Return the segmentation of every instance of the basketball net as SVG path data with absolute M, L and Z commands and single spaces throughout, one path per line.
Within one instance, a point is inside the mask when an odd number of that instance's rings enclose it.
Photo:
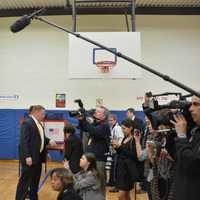
M 96 65 L 99 69 L 101 73 L 109 73 L 112 68 L 116 65 L 116 63 L 112 61 L 100 61 L 96 63 Z

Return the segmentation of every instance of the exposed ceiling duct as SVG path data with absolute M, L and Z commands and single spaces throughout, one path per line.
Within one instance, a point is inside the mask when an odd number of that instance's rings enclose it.
M 29 8 L 48 7 L 46 8 L 60 7 L 71 6 L 73 0 L 27 0 L 1 0 L 0 5 L 0 9 L 22 9 Z M 200 7 L 200 1 L 198 0 L 136 0 L 136 5 L 139 7 Z M 77 5 L 81 7 L 109 7 L 107 6 L 114 7 L 120 7 L 126 6 L 129 2 L 130 4 L 131 0 L 127 1 L 128 0 L 119 0 L 121 1 L 113 0 L 77 0 Z
M 0 0 L 0 16 L 12 16 L 23 15 L 25 11 L 30 11 L 39 8 L 43 7 L 48 8 L 47 15 L 64 15 L 71 14 L 71 11 L 74 0 L 27 0 Z M 200 0 L 136 0 L 136 14 L 200 14 Z M 130 13 L 130 8 L 133 0 L 75 0 L 76 5 L 78 14 L 120 14 L 124 12 L 122 9 L 127 9 Z

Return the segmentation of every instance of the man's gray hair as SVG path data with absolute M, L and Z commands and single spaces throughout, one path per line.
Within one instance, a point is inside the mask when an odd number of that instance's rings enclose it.
M 100 106 L 101 109 L 104 109 L 104 115 L 106 120 L 107 120 L 110 114 L 110 111 L 104 106 Z

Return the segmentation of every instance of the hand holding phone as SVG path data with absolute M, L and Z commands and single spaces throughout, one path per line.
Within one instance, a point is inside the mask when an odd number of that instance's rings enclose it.
M 136 142 L 136 143 L 140 143 L 141 137 L 141 131 L 138 129 L 134 129 L 134 138 Z

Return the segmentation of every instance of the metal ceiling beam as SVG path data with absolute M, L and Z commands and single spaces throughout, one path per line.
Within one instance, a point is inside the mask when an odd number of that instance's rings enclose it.
M 66 6 L 69 7 L 70 7 L 70 1 L 68 0 L 66 0 Z
M 76 19 L 77 11 L 76 4 L 76 0 L 73 0 L 72 5 L 72 16 L 73 24 L 72 31 L 75 32 L 76 32 Z
M 125 17 L 126 26 L 127 28 L 127 32 L 129 32 L 129 25 L 128 16 L 126 12 L 124 13 Z
M 132 32 L 135 32 L 136 30 L 136 16 L 135 18 L 136 12 L 136 5 L 135 0 L 133 0 L 131 6 L 131 16 L 132 28 Z
M 149 15 L 200 15 L 200 7 L 137 7 L 136 10 L 136 14 Z
M 136 7 L 136 15 L 200 15 L 200 7 L 186 7 L 182 8 L 174 7 Z M 126 10 L 127 14 L 131 14 L 131 7 L 126 7 L 110 8 L 112 7 L 106 8 L 107 7 L 102 8 L 98 7 L 99 8 L 91 7 L 84 8 L 82 7 L 78 7 L 77 10 L 77 14 L 94 15 L 105 15 L 103 14 L 112 15 L 123 15 Z M 0 17 L 4 17 L 21 16 L 25 14 L 28 14 L 38 9 L 36 8 L 34 8 L 29 9 L 18 9 L 0 10 Z M 43 15 L 72 15 L 72 8 L 66 7 L 67 8 L 60 7 L 54 8 L 47 8 L 47 12 Z

